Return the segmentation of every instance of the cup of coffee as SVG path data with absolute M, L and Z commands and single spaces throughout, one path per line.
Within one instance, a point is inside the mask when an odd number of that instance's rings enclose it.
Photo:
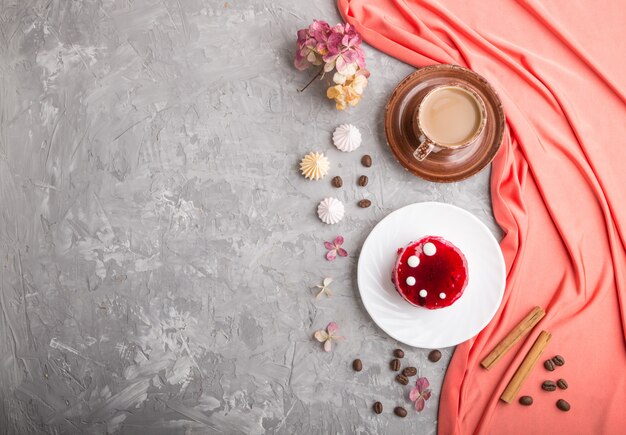
M 456 150 L 466 147 L 475 142 L 485 127 L 486 119 L 486 112 L 485 105 L 481 97 L 473 90 L 461 84 L 454 83 L 435 87 L 426 94 L 418 106 L 413 122 L 413 130 L 419 141 L 413 155 L 418 161 L 422 161 L 432 152 L 438 152 L 444 150 Z

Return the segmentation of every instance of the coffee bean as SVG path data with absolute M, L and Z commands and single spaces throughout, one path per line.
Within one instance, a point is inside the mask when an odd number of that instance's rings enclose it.
M 407 367 L 403 369 L 402 374 L 407 377 L 411 377 L 416 375 L 417 373 L 417 369 L 414 367 Z
M 542 383 L 541 388 L 546 391 L 555 391 L 557 387 L 555 383 L 556 382 L 554 382 L 550 380 L 547 380 Z
M 533 404 L 533 398 L 530 396 L 523 396 L 519 398 L 519 403 L 525 406 L 529 406 Z
M 403 350 L 401 349 L 396 349 L 393 351 L 393 355 L 397 358 L 403 358 L 405 354 Z
M 402 374 L 398 374 L 395 378 L 397 382 L 403 385 L 407 385 L 409 382 L 409 381 L 408 377 Z
M 381 402 L 378 401 L 374 403 L 373 408 L 374 412 L 377 414 L 381 414 L 383 411 L 383 406 Z
M 396 372 L 399 370 L 400 370 L 401 363 L 399 359 L 394 359 L 390 362 L 390 366 L 391 370 Z
M 372 157 L 366 154 L 362 157 L 361 162 L 364 167 L 371 167 L 372 163 Z
M 566 380 L 564 379 L 560 379 L 558 380 L 557 380 L 556 384 L 560 389 L 565 390 L 568 388 L 568 384 Z
M 355 371 L 360 372 L 363 368 L 362 361 L 359 359 L 355 359 L 353 362 L 352 366 Z
M 357 183 L 358 183 L 359 186 L 363 187 L 367 185 L 368 183 L 368 177 L 364 175 L 361 175 L 358 179 Z
M 556 403 L 557 408 L 565 412 L 569 411 L 571 408 L 570 404 L 566 401 L 562 399 L 559 399 Z
M 358 206 L 362 208 L 365 208 L 370 207 L 371 203 L 371 201 L 367 199 L 363 199 L 358 202 Z
M 403 418 L 407 416 L 407 411 L 405 408 L 401 407 L 397 407 L 395 408 L 394 409 L 394 413 L 398 416 Z
M 558 355 L 557 355 L 552 358 L 552 362 L 557 366 L 563 366 L 565 362 L 564 358 L 562 356 Z
M 343 183 L 342 179 L 340 176 L 336 176 L 332 178 L 331 183 L 334 187 L 338 188 L 342 187 Z
M 440 351 L 438 350 L 433 350 L 429 353 L 428 358 L 431 362 L 437 362 L 441 359 L 442 355 Z
M 546 360 L 544 363 L 544 367 L 549 371 L 554 371 L 555 369 L 555 365 L 553 361 L 551 360 Z

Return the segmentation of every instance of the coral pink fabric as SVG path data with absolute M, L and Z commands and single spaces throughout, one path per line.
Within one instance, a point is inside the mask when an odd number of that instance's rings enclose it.
M 507 114 L 508 133 L 492 167 L 491 190 L 495 217 L 506 234 L 501 244 L 509 276 L 503 302 L 492 322 L 476 337 L 458 346 L 450 365 L 441 395 L 438 427 L 441 434 L 497 433 L 626 434 L 626 11 L 622 1 L 453 0 L 431 1 L 405 0 L 337 0 L 343 18 L 354 25 L 369 44 L 416 67 L 437 63 L 452 63 L 467 66 L 486 77 L 498 91 Z M 554 335 L 541 360 L 561 353 L 567 364 L 549 373 L 538 363 L 519 393 L 532 395 L 536 401 L 529 407 L 501 402 L 498 397 L 542 328 Z M 548 312 L 541 324 L 488 372 L 478 363 L 509 330 L 537 304 Z M 542 380 L 562 377 L 569 381 L 570 389 L 548 393 L 539 389 Z M 573 408 L 566 414 L 554 406 L 558 398 L 566 399 Z

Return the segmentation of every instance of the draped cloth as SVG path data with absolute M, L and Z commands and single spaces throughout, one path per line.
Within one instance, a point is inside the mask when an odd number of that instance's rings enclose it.
M 626 434 L 626 29 L 626 7 L 619 1 L 459 0 L 423 1 L 413 0 L 337 0 L 343 19 L 354 25 L 370 45 L 417 68 L 441 62 L 467 66 L 485 77 L 499 93 L 507 118 L 507 134 L 492 167 L 491 190 L 494 215 L 505 234 L 501 244 L 507 267 L 507 284 L 501 307 L 489 325 L 478 335 L 457 347 L 446 374 L 439 404 L 438 433 L 445 434 L 497 433 Z M 519 393 L 534 396 L 533 406 L 499 402 L 499 396 L 542 328 L 553 334 L 552 340 Z M 540 324 L 489 372 L 478 365 L 481 359 L 537 304 L 548 312 Z M 570 388 L 546 393 L 539 388 L 543 380 L 565 378 Z M 564 356 L 566 363 L 553 372 L 546 371 L 540 362 L 557 354 Z M 560 397 L 571 403 L 571 412 L 562 412 L 554 405 Z

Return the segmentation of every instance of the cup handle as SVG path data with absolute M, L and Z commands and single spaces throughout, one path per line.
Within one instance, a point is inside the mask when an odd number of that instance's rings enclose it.
M 430 140 L 427 137 L 416 149 L 413 154 L 414 158 L 418 160 L 418 161 L 422 161 L 432 152 L 435 147 L 434 143 Z

